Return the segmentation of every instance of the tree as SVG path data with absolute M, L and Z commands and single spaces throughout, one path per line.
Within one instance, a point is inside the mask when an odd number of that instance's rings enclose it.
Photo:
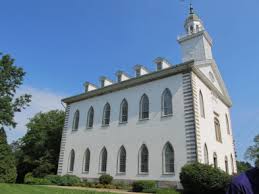
M 259 167 L 259 134 L 257 135 L 256 135 L 253 141 L 254 141 L 254 145 L 253 145 L 249 147 L 248 148 L 245 154 L 245 156 L 247 159 L 251 159 L 250 160 L 255 162 L 255 165 Z
M 1 127 L 0 130 L 0 182 L 3 183 L 14 183 L 16 179 L 16 172 L 15 159 L 10 146 L 8 144 L 6 139 L 6 135 L 3 127 Z
M 244 172 L 252 168 L 252 165 L 248 162 L 241 161 L 237 161 L 237 172 L 240 173 Z
M 0 60 L 0 182 L 14 182 L 16 178 L 16 174 L 15 159 L 10 146 L 8 144 L 6 139 L 6 135 L 4 127 L 11 127 L 15 128 L 16 124 L 14 117 L 15 112 L 19 112 L 23 109 L 29 104 L 31 96 L 27 94 L 21 96 L 15 97 L 16 89 L 23 83 L 23 79 L 25 75 L 25 73 L 22 68 L 18 67 L 14 65 L 14 60 L 8 55 L 4 55 L 0 54 L 2 57 Z
M 61 138 L 65 115 L 64 111 L 54 110 L 46 113 L 38 113 L 31 119 L 27 125 L 28 131 L 26 135 L 13 145 L 17 161 L 17 167 L 18 175 L 17 182 L 23 182 L 24 177 L 27 172 L 32 172 L 34 177 L 43 177 L 49 174 L 55 174 L 57 170 Z

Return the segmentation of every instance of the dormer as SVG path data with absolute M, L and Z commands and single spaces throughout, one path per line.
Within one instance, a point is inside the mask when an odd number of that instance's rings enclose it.
M 142 65 L 138 65 L 140 64 L 136 65 L 135 65 L 134 69 L 135 71 L 135 75 L 136 77 L 140 77 L 141 76 L 149 73 L 149 71 Z
M 117 71 L 116 73 L 117 81 L 118 83 L 126 80 L 130 79 L 130 75 L 129 77 L 125 72 L 121 71 Z
M 156 58 L 154 62 L 156 63 L 157 67 L 156 66 L 157 71 L 171 67 L 171 64 L 165 59 L 161 57 L 157 57 L 159 58 Z
M 113 82 L 111 80 L 104 76 L 101 76 L 99 80 L 100 80 L 100 84 L 102 88 L 113 84 Z
M 97 88 L 98 87 L 93 84 L 89 82 L 85 82 L 84 84 L 85 92 L 89 92 L 97 89 Z

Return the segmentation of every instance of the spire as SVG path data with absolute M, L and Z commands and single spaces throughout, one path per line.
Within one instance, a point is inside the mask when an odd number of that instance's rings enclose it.
M 193 3 L 190 3 L 190 15 L 194 14 L 194 10 L 192 4 Z

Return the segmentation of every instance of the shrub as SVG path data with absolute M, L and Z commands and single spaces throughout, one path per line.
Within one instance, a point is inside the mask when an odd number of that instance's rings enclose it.
M 194 164 L 189 164 L 184 166 L 180 174 L 180 179 L 185 191 L 185 192 L 194 194 L 208 194 L 206 193 L 215 194 L 221 194 L 225 193 L 225 191 L 226 187 L 230 180 L 230 176 L 221 170 L 217 168 L 215 168 L 209 165 L 199 164 L 201 163 L 196 163 Z
M 123 181 L 120 181 L 113 184 L 114 185 L 116 186 L 116 189 L 120 189 L 129 190 L 131 189 L 131 185 L 128 184 Z
M 111 184 L 111 183 L 113 179 L 113 177 L 107 174 L 108 175 L 101 175 L 99 178 L 99 183 L 102 184 L 106 185 L 107 184 Z
M 42 178 L 36 178 L 32 176 L 32 173 L 27 173 L 25 176 L 24 183 L 25 181 L 25 184 L 40 185 L 48 185 L 52 184 L 48 179 Z
M 48 180 L 53 184 L 58 185 L 60 184 L 62 180 L 61 181 L 62 177 L 58 175 L 48 175 L 44 178 Z
M 154 193 L 159 194 L 180 194 L 180 193 L 173 189 L 163 188 L 159 188 L 155 190 L 157 191 Z
M 111 184 L 107 184 L 103 186 L 105 187 L 103 188 L 112 189 L 116 189 L 116 186 Z
M 81 182 L 80 178 L 74 175 L 64 175 L 63 177 L 62 175 L 60 182 L 59 181 L 58 185 L 63 186 L 74 186 L 80 183 L 81 183 Z
M 135 192 L 143 192 L 144 190 L 149 191 L 147 190 L 151 190 L 155 188 L 156 188 L 156 182 L 154 181 L 134 181 L 132 185 L 132 191 Z
M 95 185 L 95 188 L 104 188 L 104 185 L 99 183 Z

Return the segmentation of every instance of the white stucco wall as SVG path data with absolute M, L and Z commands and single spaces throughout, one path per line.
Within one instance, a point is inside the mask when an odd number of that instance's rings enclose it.
M 186 162 L 186 147 L 184 123 L 184 109 L 182 82 L 182 74 L 177 75 L 154 81 L 145 84 L 119 91 L 92 98 L 71 104 L 65 148 L 64 158 L 62 170 L 62 174 L 68 174 L 68 163 L 70 150 L 75 149 L 75 166 L 72 174 L 76 175 L 80 177 L 95 178 L 99 178 L 99 158 L 101 149 L 105 146 L 108 152 L 107 173 L 111 175 L 116 179 L 141 179 L 156 180 L 179 181 L 179 173 L 182 167 Z M 172 143 L 175 153 L 175 175 L 163 175 L 162 166 L 162 152 L 164 145 L 168 142 Z M 173 116 L 169 117 L 161 117 L 161 96 L 165 88 L 169 88 L 173 97 Z M 138 174 L 138 153 L 142 144 L 146 144 L 149 152 L 149 171 L 148 175 L 142 175 Z M 139 101 L 144 93 L 148 95 L 149 99 L 149 107 L 150 111 L 149 120 L 143 121 L 139 121 Z M 122 144 L 125 148 L 127 153 L 126 170 L 126 175 L 121 175 L 117 174 L 117 162 L 118 152 Z M 128 100 L 128 124 L 119 124 L 119 120 L 120 104 L 124 98 Z M 107 101 L 111 106 L 111 119 L 109 127 L 102 127 L 102 122 L 103 108 Z M 91 152 L 90 169 L 88 174 L 82 173 L 84 152 L 88 147 Z M 94 108 L 94 127 L 86 130 L 87 112 L 92 105 Z M 79 131 L 74 132 L 71 131 L 74 112 L 78 109 L 80 113 Z
M 230 109 L 218 98 L 212 92 L 198 77 L 194 75 L 193 79 L 197 80 L 196 81 L 197 93 L 201 90 L 203 95 L 205 108 L 205 118 L 200 117 L 200 105 L 198 109 L 200 130 L 200 140 L 202 157 L 202 161 L 204 164 L 204 148 L 205 142 L 208 148 L 209 158 L 209 163 L 213 165 L 213 155 L 214 151 L 217 155 L 218 161 L 218 167 L 225 171 L 225 155 L 228 159 L 228 163 L 229 173 L 232 173 L 232 169 L 230 155 L 232 154 L 234 162 L 234 171 L 236 172 L 235 154 L 234 150 L 233 141 L 233 136 L 231 124 L 231 120 Z M 221 129 L 222 143 L 216 141 L 214 122 L 215 112 L 218 114 L 218 119 L 220 123 Z M 227 132 L 227 126 L 225 116 L 227 113 L 230 127 L 230 136 Z

